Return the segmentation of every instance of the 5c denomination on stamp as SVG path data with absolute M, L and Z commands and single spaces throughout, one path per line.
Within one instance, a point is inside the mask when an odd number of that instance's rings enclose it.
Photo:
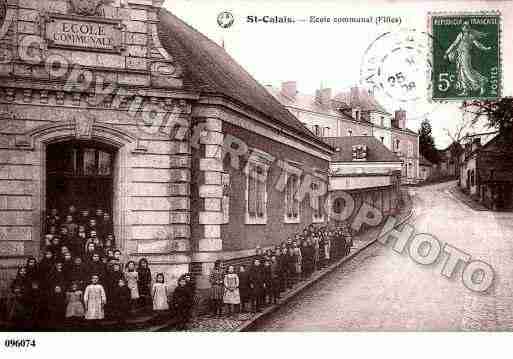
M 429 13 L 428 23 L 433 40 L 431 48 L 433 72 L 432 100 L 452 100 L 459 101 L 469 99 L 496 99 L 500 97 L 502 81 L 501 54 L 501 17 L 499 12 L 482 12 L 478 13 Z

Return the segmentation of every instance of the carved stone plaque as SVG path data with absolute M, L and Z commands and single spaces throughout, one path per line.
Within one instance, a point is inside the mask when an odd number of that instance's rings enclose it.
M 124 28 L 120 21 L 100 18 L 55 14 L 51 14 L 47 16 L 45 31 L 45 36 L 48 43 L 48 47 L 81 50 L 85 50 L 103 52 L 111 52 L 120 53 L 124 47 Z

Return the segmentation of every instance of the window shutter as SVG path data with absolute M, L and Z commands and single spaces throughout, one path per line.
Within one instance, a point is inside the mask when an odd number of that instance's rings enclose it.
M 251 217 L 255 217 L 257 208 L 256 207 L 257 199 L 256 195 L 257 191 L 257 181 L 255 177 L 255 166 L 251 164 L 249 164 L 249 168 L 248 175 L 249 176 L 248 181 L 249 186 L 248 191 L 248 212 Z
M 263 175 L 263 170 L 261 167 L 257 167 L 257 173 L 258 179 L 256 179 L 257 191 L 257 213 L 258 217 L 263 217 L 265 212 L 265 181 L 262 181 Z

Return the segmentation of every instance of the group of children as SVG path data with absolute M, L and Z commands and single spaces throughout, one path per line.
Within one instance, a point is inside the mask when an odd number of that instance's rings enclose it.
M 184 274 L 178 280 L 178 286 L 170 293 L 163 273 L 159 273 L 153 278 L 147 260 L 143 257 L 137 264 L 133 261 L 122 263 L 122 253 L 116 246 L 110 214 L 99 208 L 93 213 L 86 209 L 79 214 L 72 204 L 62 218 L 56 209 L 51 209 L 46 219 L 46 233 L 43 238 L 43 256 L 39 262 L 33 257 L 28 258 L 25 265 L 20 267 L 11 285 L 12 294 L 7 305 L 7 316 L 9 321 L 22 328 L 29 329 L 48 327 L 58 328 L 67 323 L 73 324 L 85 320 L 90 324 L 108 317 L 122 324 L 137 307 L 150 308 L 160 313 L 174 312 L 178 329 L 184 329 L 194 302 L 194 284 L 191 274 Z M 347 255 L 352 247 L 352 236 L 348 225 L 334 228 L 309 226 L 304 231 L 265 251 L 258 247 L 250 265 L 228 265 L 226 271 L 221 261 L 216 261 L 210 275 L 211 293 L 210 297 L 214 315 L 221 316 L 227 304 L 230 313 L 246 310 L 248 303 L 252 311 L 259 311 L 267 304 L 276 303 L 282 292 L 290 288 L 299 281 L 306 279 L 316 270 L 328 265 L 330 261 Z
M 52 209 L 46 219 L 46 233 L 43 238 L 43 257 L 39 262 L 33 257 L 28 258 L 26 264 L 18 268 L 17 274 L 11 285 L 11 295 L 7 304 L 7 319 L 19 327 L 34 329 L 41 327 L 59 327 L 65 324 L 74 324 L 78 321 L 87 320 L 90 324 L 107 317 L 122 323 L 128 318 L 130 313 L 140 307 L 152 307 L 154 311 L 163 312 L 173 309 L 179 313 L 179 326 L 183 327 L 191 307 L 193 292 L 192 276 L 186 274 L 179 278 L 179 284 L 174 293 L 170 293 L 163 273 L 159 273 L 153 278 L 147 261 L 144 257 L 136 264 L 133 260 L 123 264 L 121 251 L 115 247 L 112 222 L 108 213 L 98 208 L 92 216 L 87 208 L 79 214 L 73 205 L 68 208 L 63 221 L 56 208 Z
M 332 260 L 341 258 L 348 255 L 353 244 L 351 231 L 348 225 L 341 225 L 336 228 L 330 228 L 326 226 L 317 228 L 311 224 L 301 233 L 289 238 L 280 244 L 263 252 L 260 247 L 256 247 L 256 254 L 250 266 L 239 265 L 237 272 L 234 265 L 228 265 L 226 271 L 221 261 L 215 262 L 214 267 L 210 274 L 211 294 L 210 296 L 213 315 L 218 316 L 223 315 L 225 304 L 229 309 L 229 314 L 238 311 L 245 312 L 248 303 L 251 311 L 261 311 L 265 305 L 277 302 L 282 292 L 291 288 L 294 284 L 311 276 L 313 272 L 327 266 Z

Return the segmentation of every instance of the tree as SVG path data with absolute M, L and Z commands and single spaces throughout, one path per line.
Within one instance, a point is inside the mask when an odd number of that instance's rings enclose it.
M 463 102 L 462 107 L 465 112 L 472 114 L 472 120 L 474 124 L 478 121 L 483 118 L 485 119 L 489 128 L 495 128 L 501 133 L 510 136 L 513 126 L 513 98 L 507 97 L 509 98 L 502 98 L 498 100 L 475 100 Z
M 475 122 L 473 117 L 466 116 L 464 111 L 460 120 L 458 124 L 451 130 L 447 128 L 443 128 L 449 138 L 453 141 L 451 142 L 461 144 L 462 140 L 467 136 L 470 131 L 474 129 Z
M 439 153 L 435 146 L 435 142 L 432 133 L 432 128 L 430 123 L 428 119 L 424 119 L 421 124 L 421 128 L 419 130 L 419 150 L 422 156 L 423 156 L 432 163 L 437 164 L 440 160 Z

